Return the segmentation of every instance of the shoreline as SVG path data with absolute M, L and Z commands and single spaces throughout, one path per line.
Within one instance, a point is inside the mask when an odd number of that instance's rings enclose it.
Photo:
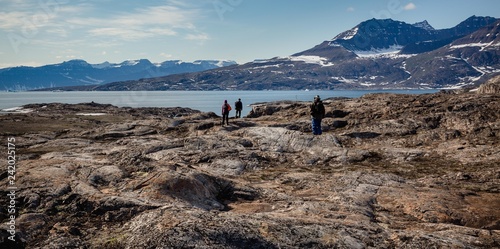
M 96 97 L 92 95 L 86 96 L 77 96 L 69 95 L 66 97 L 57 93 L 53 96 L 50 95 L 45 98 L 41 98 L 46 95 L 31 97 L 30 95 L 22 96 L 16 96 L 16 100 L 3 99 L 4 104 L 0 100 L 0 114 L 11 112 L 6 110 L 13 110 L 21 108 L 25 105 L 33 104 L 52 103 L 77 104 L 89 102 L 93 101 L 98 103 L 111 104 L 121 107 L 175 107 L 173 106 L 164 106 L 160 97 L 161 95 L 151 95 L 157 102 L 152 103 L 148 106 L 141 103 L 149 100 L 148 96 L 148 92 L 102 92 L 106 98 L 101 100 L 100 97 Z M 334 96 L 343 94 L 343 92 L 327 91 L 311 91 L 307 92 L 303 91 L 262 91 L 269 95 L 259 96 L 259 91 L 227 91 L 227 93 L 241 93 L 237 96 L 243 95 L 244 106 L 247 107 L 275 101 L 297 101 L 298 93 L 302 94 L 300 98 L 304 101 L 308 101 L 315 95 L 321 94 L 324 99 L 337 98 L 355 98 L 360 97 L 365 94 L 372 93 L 372 91 L 360 90 L 353 94 L 346 92 L 347 96 Z M 206 96 L 207 102 L 200 105 L 200 108 L 185 106 L 203 111 L 209 111 L 205 108 L 210 105 L 215 106 L 219 106 L 218 101 L 223 102 L 221 100 L 211 101 L 214 95 Z M 422 92 L 409 93 L 405 92 L 395 92 L 402 94 L 420 94 L 435 93 L 438 91 L 427 92 L 427 91 Z M 64 100 L 68 100 L 69 96 L 75 97 L 75 100 L 67 101 L 46 101 L 51 98 Z M 185 91 L 178 92 L 167 91 L 163 92 L 173 94 L 181 96 Z M 276 93 L 286 93 L 287 97 L 274 96 Z M 210 111 L 218 113 L 218 108 L 213 107 Z M 207 93 L 196 91 L 188 91 L 188 93 Z M 41 100 L 32 103 L 34 97 Z M 182 103 L 172 102 L 176 106 L 182 105 Z M 151 91 L 150 93 L 164 93 L 158 91 Z M 11 104 L 15 102 L 20 103 L 15 106 Z M 75 92 L 64 92 L 61 94 L 73 93 Z M 383 91 L 374 93 L 387 93 Z M 221 95 L 219 99 L 226 97 Z M 251 101 L 249 104 L 244 101 Z M 180 98 L 178 102 L 183 102 Z M 246 115 L 250 112 L 246 110 Z M 170 102 L 164 102 L 168 105 Z M 44 92 L 50 94 L 52 92 Z M 269 99 L 263 101 L 261 99 Z M 213 94 L 214 92 L 208 92 Z

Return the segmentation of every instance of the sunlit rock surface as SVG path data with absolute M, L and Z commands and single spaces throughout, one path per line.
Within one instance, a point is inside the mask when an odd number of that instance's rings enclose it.
M 28 105 L 32 113 L 13 113 L 0 116 L 1 137 L 5 145 L 8 137 L 15 138 L 17 161 L 16 245 L 31 248 L 499 248 L 500 243 L 500 99 L 499 94 L 442 92 L 424 95 L 369 94 L 357 99 L 325 99 L 327 115 L 323 122 L 324 135 L 312 136 L 307 102 L 278 102 L 255 105 L 248 118 L 230 119 L 230 125 L 221 127 L 218 115 L 182 108 L 121 108 L 93 103 L 73 105 L 55 104 Z M 7 238 L 8 175 L 5 170 L 1 174 L 0 210 L 2 246 L 15 246 Z M 76 115 L 80 113 L 100 113 L 100 115 Z

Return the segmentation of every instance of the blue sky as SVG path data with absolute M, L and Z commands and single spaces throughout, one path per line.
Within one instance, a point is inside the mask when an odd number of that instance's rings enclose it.
M 352 0 L 145 0 L 0 0 L 0 68 L 23 65 L 34 66 L 57 63 L 74 59 L 83 59 L 91 63 L 100 63 L 106 61 L 117 63 L 125 60 L 146 58 L 154 62 L 169 60 L 193 61 L 200 59 L 228 59 L 241 63 L 278 56 L 286 56 L 308 49 L 345 31 L 368 19 L 375 18 L 390 18 L 411 23 L 426 20 L 437 29 L 453 27 L 472 15 L 500 17 L 500 0 L 372 0 L 368 1 Z

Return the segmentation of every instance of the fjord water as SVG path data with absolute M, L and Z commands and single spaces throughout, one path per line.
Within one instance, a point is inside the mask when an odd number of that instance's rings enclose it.
M 76 92 L 72 91 L 64 92 L 0 92 L 0 110 L 18 107 L 28 104 L 37 103 L 65 103 L 72 104 L 88 102 L 94 102 L 104 104 L 110 104 L 122 107 L 186 107 L 206 112 L 214 112 L 219 115 L 221 105 L 226 99 L 232 106 L 240 97 L 244 105 L 242 115 L 247 115 L 251 109 L 248 105 L 261 102 L 266 102 L 282 100 L 303 101 L 311 101 L 315 95 L 319 95 L 323 99 L 334 97 L 342 97 L 355 98 L 370 93 L 387 92 L 403 94 L 418 94 L 433 93 L 439 90 L 431 89 L 424 90 L 354 90 L 356 91 L 344 90 L 278 91 L 128 91 Z

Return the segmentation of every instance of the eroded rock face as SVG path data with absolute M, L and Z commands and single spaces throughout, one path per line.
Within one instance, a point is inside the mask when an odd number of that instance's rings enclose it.
M 484 84 L 483 84 L 479 87 L 478 92 L 480 94 L 499 94 L 500 92 L 500 76 L 495 76 L 497 77 L 494 77 Z
M 203 113 L 183 108 L 121 108 L 93 103 L 75 105 L 47 104 L 30 106 L 34 113 L 0 115 L 1 140 L 15 136 L 19 166 L 16 173 L 17 197 L 16 244 L 8 244 L 7 191 L 1 191 L 0 206 L 2 246 L 37 248 L 355 248 L 500 248 L 500 112 L 500 95 L 442 92 L 425 95 L 370 94 L 357 99 L 326 99 L 327 118 L 323 122 L 324 134 L 316 137 L 311 134 L 308 103 L 284 102 L 261 104 L 246 118 L 231 121 L 229 126 L 219 127 L 219 117 L 212 113 Z M 1 174 L 1 186 L 7 187 L 7 174 Z M 76 114 L 102 112 L 99 116 Z

